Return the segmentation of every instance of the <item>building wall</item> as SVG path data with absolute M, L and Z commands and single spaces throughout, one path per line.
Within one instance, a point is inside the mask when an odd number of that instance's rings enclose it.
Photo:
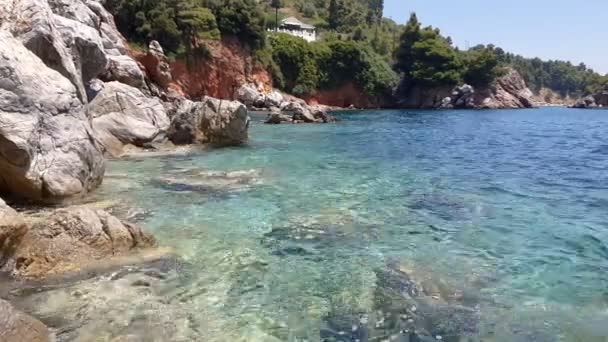
M 312 42 L 316 41 L 317 37 L 316 36 L 316 30 L 291 30 L 283 28 L 278 28 L 278 32 L 289 34 L 293 36 L 299 37 L 302 38 L 308 42 Z M 268 31 L 272 31 L 274 30 L 270 30 Z

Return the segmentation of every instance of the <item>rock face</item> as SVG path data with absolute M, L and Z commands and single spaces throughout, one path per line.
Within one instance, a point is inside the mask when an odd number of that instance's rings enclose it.
M 101 75 L 102 80 L 108 82 L 115 81 L 123 83 L 147 92 L 148 89 L 144 74 L 136 61 L 130 57 L 125 55 L 120 56 L 109 56 L 107 69 L 103 75 Z
M 248 139 L 248 129 L 250 120 L 248 114 L 247 109 L 242 103 L 234 101 L 227 101 L 206 97 L 200 102 L 195 102 L 188 100 L 184 100 L 176 102 L 172 111 L 172 115 L 171 126 L 169 132 L 169 138 L 173 143 L 178 144 L 208 143 L 216 145 L 237 145 L 245 143 Z
M 524 80 L 516 70 L 512 69 L 508 69 L 505 75 L 501 77 L 492 85 L 486 90 L 479 92 L 476 96 L 476 106 L 480 108 L 487 109 L 510 108 L 514 109 L 519 108 L 532 108 L 537 106 L 533 99 L 533 94 L 526 84 Z
M 9 342 L 46 342 L 51 341 L 50 337 L 50 333 L 48 329 L 43 323 L 28 315 L 15 309 L 11 304 L 1 299 L 0 300 L 0 341 Z
M 0 31 L 0 72 L 1 76 L 0 81 L 0 190 L 22 198 L 38 201 L 51 201 L 74 195 L 83 194 L 97 186 L 101 181 L 104 171 L 104 163 L 101 153 L 95 144 L 91 126 L 77 89 L 71 82 L 57 71 L 47 67 L 40 58 L 26 48 L 20 41 L 7 31 Z
M 513 69 L 508 69 L 505 75 L 499 78 L 492 84 L 485 88 L 474 89 L 473 87 L 467 84 L 455 87 L 451 90 L 445 87 L 433 88 L 428 89 L 419 87 L 414 87 L 407 91 L 407 95 L 399 101 L 399 106 L 406 108 L 478 109 L 527 108 L 532 108 L 537 106 L 534 100 L 534 96 L 532 92 L 526 85 L 525 81 L 517 71 Z
M 89 105 L 89 111 L 93 117 L 92 123 L 96 137 L 105 149 L 106 153 L 112 156 L 119 156 L 122 152 L 124 145 L 130 144 L 141 147 L 157 142 L 163 141 L 166 137 L 166 133 L 170 126 L 170 122 L 164 107 L 158 98 L 145 96 L 140 90 L 125 84 L 117 82 L 104 83 L 102 89 L 92 100 Z
M 589 95 L 583 98 L 579 99 L 576 103 L 572 105 L 572 108 L 579 108 L 586 109 L 601 108 L 608 107 L 608 86 L 602 90 L 600 90 L 597 94 Z
M 82 270 L 96 261 L 125 254 L 139 248 L 152 247 L 155 243 L 154 238 L 135 225 L 123 222 L 101 210 L 94 210 L 86 208 L 59 209 L 47 219 L 32 226 L 23 237 L 19 246 L 13 255 L 14 267 L 5 265 L 4 269 L 17 278 L 39 280 L 44 278 Z
M 584 109 L 591 108 L 597 108 L 598 106 L 595 101 L 595 97 L 591 95 L 589 95 L 577 101 L 572 107 L 575 108 L 580 108 Z

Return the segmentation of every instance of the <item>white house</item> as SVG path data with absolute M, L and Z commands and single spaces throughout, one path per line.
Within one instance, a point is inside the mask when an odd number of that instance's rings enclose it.
M 303 23 L 295 17 L 290 17 L 282 20 L 278 28 L 278 32 L 286 33 L 291 35 L 305 39 L 308 42 L 314 42 L 317 38 L 317 34 L 315 26 L 310 25 Z

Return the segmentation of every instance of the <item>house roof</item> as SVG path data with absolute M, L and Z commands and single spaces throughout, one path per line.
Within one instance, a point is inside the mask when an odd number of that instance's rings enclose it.
M 282 25 L 296 26 L 301 28 L 304 29 L 315 29 L 315 26 L 309 25 L 302 22 L 296 18 L 294 17 L 290 17 L 285 19 L 284 19 L 281 21 Z

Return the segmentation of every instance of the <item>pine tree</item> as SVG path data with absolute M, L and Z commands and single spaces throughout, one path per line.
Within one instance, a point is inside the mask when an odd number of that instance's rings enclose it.
M 395 69 L 400 72 L 404 73 L 407 77 L 410 75 L 415 62 L 413 50 L 413 45 L 421 39 L 421 25 L 417 17 L 416 13 L 412 13 L 400 38 L 400 44 L 396 53 L 396 60 Z
M 272 0 L 271 3 L 271 7 L 275 8 L 275 30 L 278 31 L 279 21 L 278 16 L 278 12 L 280 8 L 284 7 L 284 5 L 283 0 Z

